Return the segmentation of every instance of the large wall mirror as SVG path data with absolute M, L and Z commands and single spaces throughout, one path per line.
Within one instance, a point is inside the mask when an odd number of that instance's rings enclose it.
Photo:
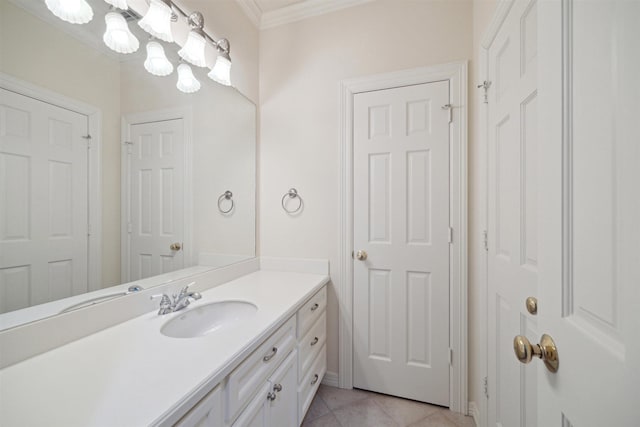
M 136 25 L 136 18 L 128 17 L 129 27 L 141 45 L 136 53 L 118 54 L 108 49 L 102 41 L 109 5 L 102 0 L 88 0 L 95 14 L 91 22 L 81 26 L 64 22 L 52 15 L 42 0 L 0 0 L 0 330 L 111 298 L 203 271 L 255 257 L 256 106 L 235 89 L 207 78 L 208 68 L 191 67 L 202 88 L 196 93 L 183 93 L 176 89 L 177 73 L 162 77 L 152 75 L 143 67 L 149 35 Z M 178 44 L 160 42 L 175 69 L 178 64 Z M 186 39 L 186 29 L 175 40 Z

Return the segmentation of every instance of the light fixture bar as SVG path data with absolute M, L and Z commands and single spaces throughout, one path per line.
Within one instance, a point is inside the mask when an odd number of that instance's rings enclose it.
M 218 50 L 221 50 L 220 43 L 224 40 L 226 40 L 226 48 L 221 48 L 225 53 L 229 54 L 229 43 L 227 39 L 216 40 L 212 37 L 202 28 L 200 32 L 206 39 L 213 43 Z M 184 18 L 189 19 L 190 14 L 187 13 L 171 0 L 171 5 L 173 9 L 180 13 Z

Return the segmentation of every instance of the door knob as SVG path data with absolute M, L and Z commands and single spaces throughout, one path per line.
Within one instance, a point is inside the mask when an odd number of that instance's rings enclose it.
M 537 313 L 537 298 L 533 297 L 528 297 L 525 304 L 528 312 L 532 315 L 536 315 Z
M 356 252 L 356 258 L 361 261 L 362 261 L 366 260 L 368 255 L 367 255 L 366 251 L 360 250 Z
M 532 345 L 526 337 L 518 335 L 514 338 L 513 345 L 514 351 L 517 358 L 521 363 L 526 364 L 530 362 L 534 356 L 543 360 L 545 365 L 549 371 L 554 373 L 557 372 L 559 365 L 558 352 L 554 341 L 549 335 L 543 334 L 541 338 L 540 344 L 536 344 Z
M 182 246 L 181 243 L 175 242 L 170 245 L 170 250 L 174 251 L 178 251 L 181 250 Z

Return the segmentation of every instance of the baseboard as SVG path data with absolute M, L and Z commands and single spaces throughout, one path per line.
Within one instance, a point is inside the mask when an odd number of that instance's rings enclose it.
M 475 402 L 471 401 L 468 405 L 469 417 L 470 415 L 473 419 L 474 423 L 476 427 L 481 427 L 480 418 L 480 413 L 478 407 Z
M 323 381 L 322 379 L 322 384 L 333 387 L 339 387 L 339 378 L 337 373 L 333 372 L 327 371 L 324 376 Z

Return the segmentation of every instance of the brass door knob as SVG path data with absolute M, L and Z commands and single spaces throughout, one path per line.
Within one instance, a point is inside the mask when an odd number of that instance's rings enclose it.
M 549 335 L 543 334 L 541 338 L 540 344 L 536 344 L 532 345 L 526 337 L 518 335 L 514 338 L 513 344 L 515 355 L 520 362 L 526 364 L 530 362 L 534 356 L 543 360 L 544 363 L 548 370 L 554 373 L 558 371 L 559 363 L 557 348 L 554 341 Z
M 181 243 L 175 242 L 177 243 L 172 243 L 170 246 L 170 250 L 174 251 L 178 251 L 181 250 L 182 246 Z
M 366 260 L 368 255 L 367 255 L 366 251 L 360 250 L 356 252 L 356 258 L 361 261 L 362 261 Z
M 525 303 L 527 310 L 530 314 L 535 315 L 537 314 L 537 305 L 538 303 L 537 298 L 533 297 L 528 297 Z

